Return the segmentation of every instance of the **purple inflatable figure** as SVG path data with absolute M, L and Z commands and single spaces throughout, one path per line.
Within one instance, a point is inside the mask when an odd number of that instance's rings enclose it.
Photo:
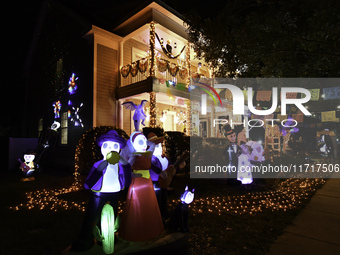
M 133 117 L 134 123 L 135 131 L 140 131 L 139 128 L 140 121 L 142 125 L 145 126 L 144 122 L 146 117 L 146 115 L 144 112 L 144 107 L 147 101 L 148 100 L 142 100 L 140 104 L 139 105 L 135 105 L 132 101 L 125 102 L 121 104 L 125 106 L 125 108 L 130 110 L 133 111 L 135 110 Z

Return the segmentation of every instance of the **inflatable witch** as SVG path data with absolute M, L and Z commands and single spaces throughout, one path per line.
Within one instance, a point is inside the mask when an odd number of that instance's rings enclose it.
M 84 185 L 86 189 L 91 191 L 89 202 L 86 211 L 85 216 L 78 239 L 73 244 L 71 248 L 72 251 L 85 251 L 91 248 L 94 243 L 94 238 L 93 234 L 98 230 L 97 224 L 100 220 L 102 209 L 107 202 L 109 202 L 113 208 L 115 217 L 118 212 L 118 200 L 119 192 L 127 185 L 125 181 L 130 173 L 125 171 L 120 162 L 121 161 L 125 162 L 119 155 L 120 150 L 126 146 L 126 142 L 124 138 L 118 135 L 115 130 L 112 130 L 96 139 L 97 144 L 101 147 L 101 152 L 103 156 L 103 159 L 95 163 L 89 173 Z

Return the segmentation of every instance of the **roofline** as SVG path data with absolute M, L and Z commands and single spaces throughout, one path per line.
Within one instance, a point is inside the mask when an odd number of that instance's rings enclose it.
M 112 31 L 116 30 L 122 25 L 139 12 L 144 9 L 148 6 L 154 2 L 155 3 L 162 7 L 176 16 L 184 22 L 185 18 L 184 16 L 174 9 L 160 0 L 147 0 L 132 11 L 124 17 L 118 21 L 113 25 Z

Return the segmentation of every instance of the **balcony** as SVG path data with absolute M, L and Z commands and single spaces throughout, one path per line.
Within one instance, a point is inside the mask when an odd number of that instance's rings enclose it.
M 157 57 L 155 62 L 155 78 L 159 79 L 160 83 L 174 83 L 178 84 L 179 83 L 184 85 L 188 84 L 189 69 L 179 61 L 178 62 L 166 60 L 167 59 Z M 151 62 L 149 57 L 146 57 L 127 65 L 123 66 L 120 71 L 121 71 L 121 87 L 123 87 L 146 80 L 150 75 Z

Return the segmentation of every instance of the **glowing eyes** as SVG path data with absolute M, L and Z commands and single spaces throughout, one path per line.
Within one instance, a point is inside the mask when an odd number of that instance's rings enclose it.
M 113 147 L 115 150 L 119 149 L 119 146 L 116 142 Z
M 143 140 L 139 140 L 138 144 L 142 146 L 143 144 L 144 146 L 144 141 Z
M 108 145 L 105 141 L 105 143 L 103 143 L 103 147 L 105 150 L 108 146 Z

